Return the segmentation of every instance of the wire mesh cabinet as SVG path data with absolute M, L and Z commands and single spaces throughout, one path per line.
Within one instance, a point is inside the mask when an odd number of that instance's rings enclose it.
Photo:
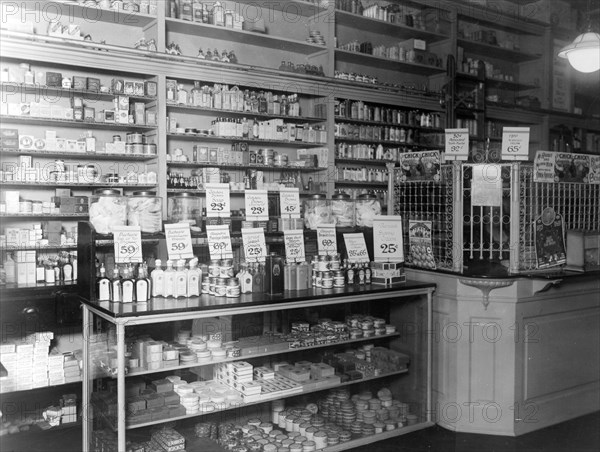
M 403 217 L 406 249 L 406 266 L 416 266 L 409 245 L 409 220 L 431 222 L 431 246 L 436 269 L 461 273 L 467 264 L 498 263 L 507 268 L 510 275 L 536 270 L 534 235 L 534 222 L 545 207 L 551 207 L 564 216 L 565 230 L 575 229 L 590 232 L 600 231 L 600 186 L 581 183 L 541 183 L 533 181 L 533 164 L 528 162 L 479 163 L 453 162 L 442 165 L 440 181 L 404 181 L 399 168 L 391 168 L 388 213 Z M 477 200 L 480 196 L 474 180 L 483 178 L 489 187 L 495 187 L 494 202 L 483 203 Z

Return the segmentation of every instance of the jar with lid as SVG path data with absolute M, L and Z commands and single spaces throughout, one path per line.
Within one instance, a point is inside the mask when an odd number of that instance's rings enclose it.
M 304 210 L 304 219 L 305 227 L 312 230 L 316 230 L 319 225 L 328 224 L 332 224 L 333 222 L 330 203 L 324 194 L 315 194 L 305 201 Z
M 112 226 L 125 226 L 127 223 L 127 198 L 120 193 L 119 190 L 111 189 L 99 189 L 94 192 L 90 199 L 89 208 L 89 217 L 90 221 L 98 233 L 103 234 L 108 234 L 112 232 Z
M 168 200 L 168 220 L 171 222 L 180 222 L 189 223 L 192 228 L 202 229 L 202 201 L 200 197 L 195 194 L 188 192 L 182 192 L 169 197 Z
M 157 196 L 155 191 L 135 191 L 133 195 L 128 197 L 128 204 L 127 202 L 128 211 L 127 215 L 128 219 L 128 225 L 133 226 L 140 226 L 141 232 L 150 233 L 159 233 L 162 229 L 162 198 Z
M 356 226 L 361 227 L 373 227 L 373 220 L 376 215 L 381 215 L 381 206 L 379 200 L 374 194 L 368 193 L 360 194 L 355 201 L 355 210 Z
M 348 194 L 344 193 L 338 193 L 332 196 L 331 205 L 332 214 L 333 220 L 337 227 L 355 227 L 355 209 L 354 202 Z

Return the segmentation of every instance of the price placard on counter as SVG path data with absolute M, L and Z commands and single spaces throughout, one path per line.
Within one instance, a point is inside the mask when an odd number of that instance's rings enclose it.
M 530 127 L 503 127 L 501 157 L 504 160 L 529 160 L 529 145 Z
M 245 202 L 246 218 L 250 221 L 268 221 L 269 217 L 268 206 L 268 195 L 266 190 L 245 190 Z
M 403 229 L 402 218 L 399 216 L 375 216 L 373 223 L 374 259 L 375 262 L 393 262 L 395 263 L 404 262 L 403 239 Z
M 171 260 L 190 258 L 194 257 L 191 238 L 190 225 L 187 223 L 179 223 L 175 224 L 165 224 L 165 233 L 168 257 Z
M 348 257 L 348 261 L 351 263 L 364 262 L 369 262 L 370 260 L 365 240 L 363 233 L 344 233 L 344 240 Z
M 264 230 L 263 228 L 242 228 L 242 234 L 243 246 L 246 262 L 265 262 L 267 253 Z
M 469 136 L 468 129 L 464 128 L 459 129 L 445 129 L 445 150 L 444 157 L 445 161 L 458 160 L 462 160 L 466 161 L 468 159 L 469 151 Z
M 206 186 L 206 211 L 208 217 L 229 217 L 231 208 L 230 199 L 230 193 L 229 184 L 209 183 Z
M 112 229 L 114 237 L 114 241 L 115 263 L 119 264 L 130 263 L 139 263 L 143 262 L 141 240 L 141 228 L 138 226 L 113 226 Z
M 282 217 L 293 218 L 300 218 L 300 212 L 299 189 L 297 188 L 282 188 L 280 191 L 280 208 Z
M 211 259 L 232 259 L 233 255 L 231 239 L 228 225 L 208 225 L 206 226 L 209 250 Z
M 304 237 L 303 230 L 290 230 L 288 231 L 284 231 L 284 241 L 286 254 L 286 258 L 293 261 L 298 262 L 305 262 L 305 256 Z
M 318 251 L 319 255 L 333 255 L 337 253 L 337 246 L 336 229 L 334 224 L 329 225 L 321 225 L 317 227 L 317 231 Z

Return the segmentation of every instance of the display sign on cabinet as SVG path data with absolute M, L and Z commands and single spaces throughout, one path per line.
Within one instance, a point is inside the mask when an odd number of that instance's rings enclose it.
M 136 263 L 141 263 L 143 260 L 142 256 L 141 235 L 141 230 L 139 226 L 112 226 L 112 230 L 114 237 L 115 264 Z
M 351 263 L 366 262 L 370 261 L 369 255 L 363 233 L 344 233 L 344 240 L 346 247 L 348 257 L 348 261 Z
M 266 190 L 245 190 L 245 200 L 246 218 L 250 221 L 268 221 L 269 217 L 268 206 L 268 194 Z
M 296 262 L 303 262 L 305 258 L 304 235 L 302 230 L 290 230 L 288 231 L 284 231 L 284 241 L 287 259 Z
M 458 160 L 467 161 L 469 154 L 469 136 L 468 129 L 464 128 L 459 129 L 445 129 L 445 148 L 444 159 L 445 161 Z
M 244 254 L 247 262 L 265 262 L 265 258 L 267 254 L 266 244 L 264 230 L 263 228 L 242 228 L 242 235 Z
M 280 190 L 280 208 L 282 217 L 296 218 L 300 218 L 300 211 L 299 192 L 299 188 L 284 188 Z
M 233 259 L 233 253 L 231 239 L 228 225 L 208 225 L 206 226 L 209 248 L 211 259 Z
M 401 216 L 376 216 L 373 222 L 374 262 L 404 262 L 403 237 L 403 225 Z
M 186 223 L 179 223 L 175 224 L 165 224 L 165 233 L 168 257 L 171 260 L 185 259 L 194 257 L 191 238 L 190 226 Z
M 501 154 L 503 160 L 523 160 L 527 161 L 529 158 L 529 145 L 530 127 L 503 127 Z
M 326 225 L 320 225 L 317 227 L 317 231 L 318 251 L 319 255 L 333 255 L 337 253 L 337 247 L 336 228 L 334 224 L 329 225 L 325 224 Z
M 206 184 L 206 211 L 208 217 L 229 217 L 231 208 L 229 184 Z

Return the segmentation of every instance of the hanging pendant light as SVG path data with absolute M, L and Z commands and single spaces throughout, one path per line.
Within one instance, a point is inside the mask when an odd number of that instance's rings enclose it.
M 588 0 L 587 11 L 588 23 L 588 27 L 586 31 L 575 38 L 573 42 L 560 50 L 558 56 L 562 58 L 567 58 L 572 67 L 576 70 L 583 73 L 590 73 L 600 70 L 600 34 L 593 32 L 591 27 L 590 10 L 590 1 Z

